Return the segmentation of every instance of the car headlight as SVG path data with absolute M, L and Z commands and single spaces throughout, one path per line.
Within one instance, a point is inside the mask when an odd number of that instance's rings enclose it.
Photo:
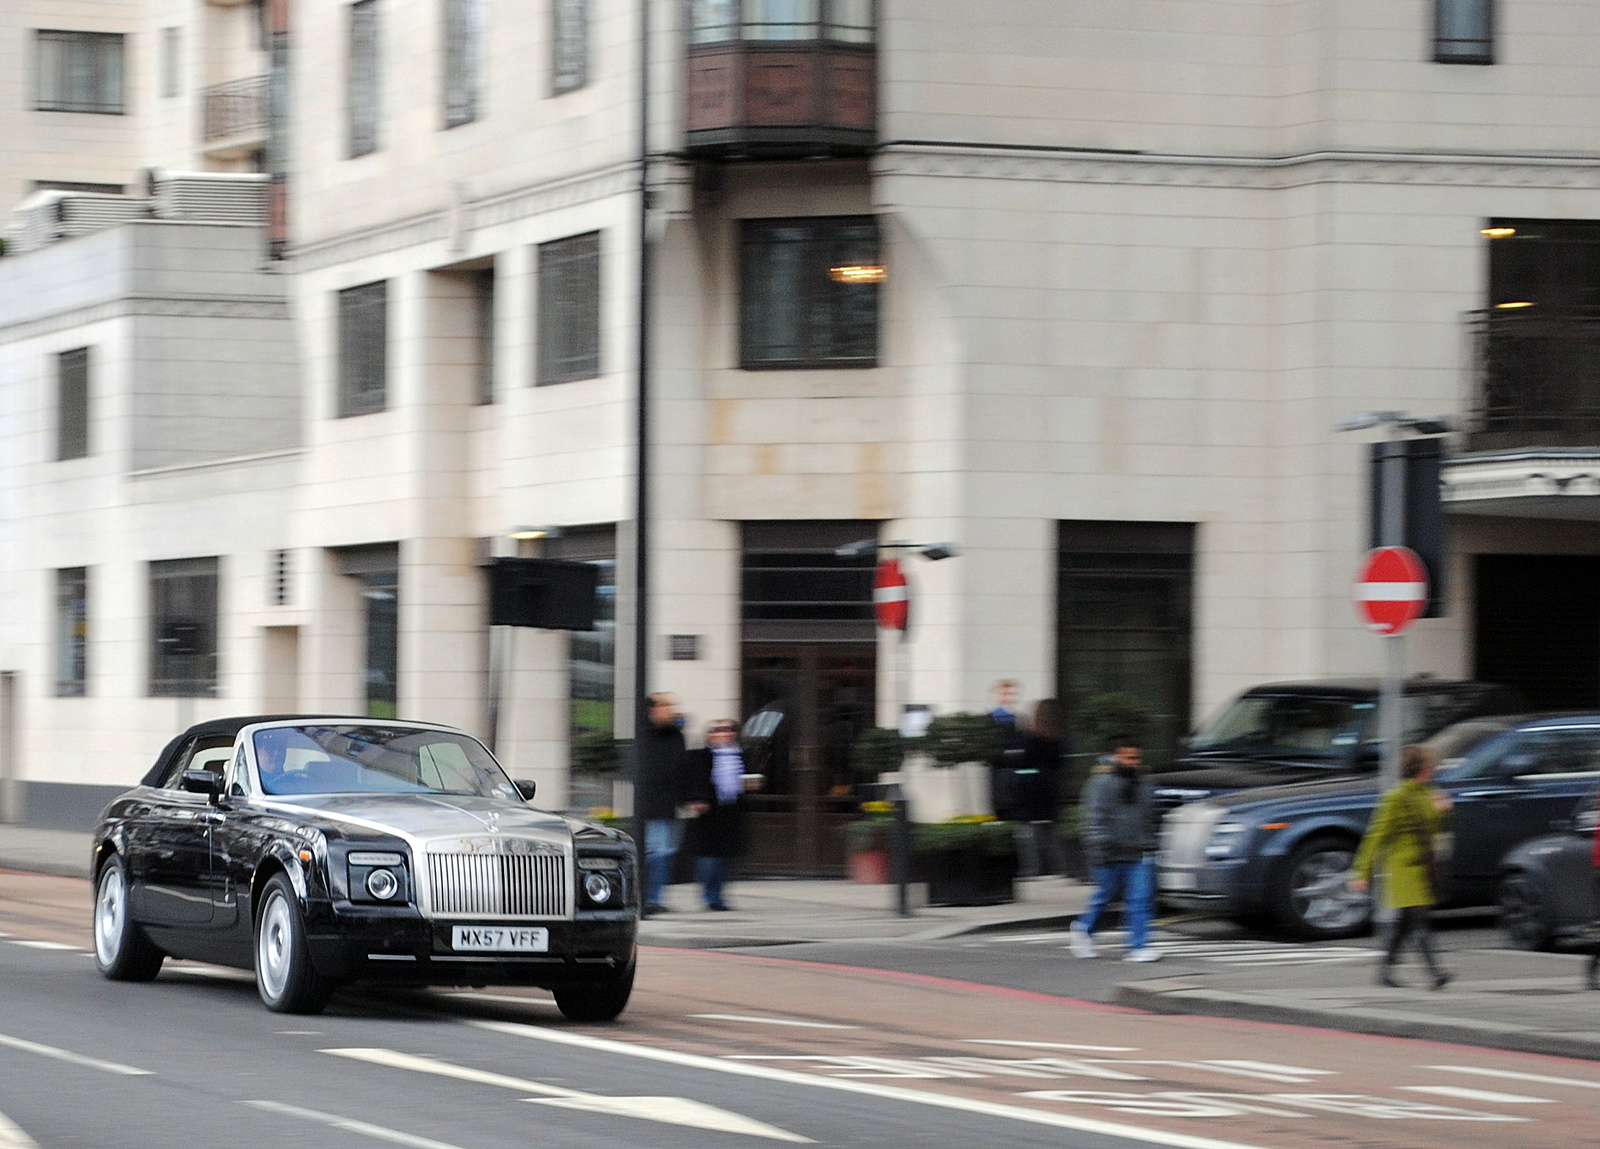
M 1221 859 L 1231 857 L 1242 849 L 1250 826 L 1242 822 L 1222 821 L 1214 827 L 1204 850 L 1206 857 L 1210 859 Z
M 605 905 L 613 900 L 615 889 L 612 878 L 605 873 L 598 871 L 588 871 L 583 880 L 583 887 L 586 897 L 596 905 Z
M 380 868 L 372 871 L 368 874 L 365 884 L 368 893 L 380 901 L 387 901 L 392 899 L 399 893 L 400 883 L 392 871 Z

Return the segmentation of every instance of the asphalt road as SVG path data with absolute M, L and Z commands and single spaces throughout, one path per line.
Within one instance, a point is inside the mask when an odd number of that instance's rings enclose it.
M 175 962 L 148 986 L 102 982 L 87 955 L 87 886 L 83 882 L 0 877 L 0 1114 L 0 1149 L 33 1146 L 206 1147 L 299 1144 L 352 1148 L 392 1143 L 422 1149 L 498 1149 L 502 1146 L 715 1146 L 810 1142 L 844 1146 L 1184 1146 L 1193 1149 L 1358 1145 L 1375 1149 L 1499 1149 L 1504 1146 L 1600 1146 L 1600 1067 L 1555 1059 L 1210 1019 L 1145 1015 L 1052 993 L 762 954 L 645 950 L 635 1003 L 617 1026 L 562 1023 L 544 994 L 506 990 L 339 995 L 326 1015 L 302 1019 L 266 1013 L 247 974 Z M 1128 971 L 1117 963 L 1073 963 L 1049 944 L 996 936 L 945 947 L 991 969 L 1053 962 L 1079 977 Z M 1205 959 L 1181 938 L 1167 939 L 1175 962 Z

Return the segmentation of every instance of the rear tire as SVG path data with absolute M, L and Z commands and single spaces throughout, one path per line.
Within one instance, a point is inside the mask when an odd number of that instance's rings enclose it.
M 1500 926 L 1507 942 L 1515 949 L 1530 951 L 1550 949 L 1554 932 L 1549 903 L 1542 886 L 1534 877 L 1522 871 L 1514 871 L 1502 878 L 1497 891 L 1497 902 L 1500 908 Z
M 1305 940 L 1328 940 L 1356 936 L 1366 931 L 1370 923 L 1371 903 L 1368 897 L 1350 892 L 1346 885 L 1354 854 L 1353 844 L 1346 839 L 1326 836 L 1308 840 L 1294 850 L 1283 865 L 1274 899 L 1273 911 L 1280 925 L 1292 935 Z
M 116 981 L 147 982 L 156 977 L 164 961 L 165 954 L 152 943 L 133 920 L 129 907 L 130 886 L 126 864 L 119 854 L 113 853 L 103 865 L 97 879 L 93 915 L 94 953 L 96 967 L 104 978 Z
M 296 895 L 286 876 L 280 873 L 272 877 L 264 888 L 255 925 L 255 969 L 258 992 L 264 1005 L 273 1012 L 292 1014 L 317 1014 L 326 1007 L 333 991 L 333 984 L 316 973 L 310 959 L 303 918 Z
M 559 987 L 553 990 L 555 1001 L 561 1013 L 569 1020 L 581 1022 L 611 1022 L 623 1012 L 630 998 L 635 976 L 635 965 L 631 963 L 621 975 L 601 981 Z

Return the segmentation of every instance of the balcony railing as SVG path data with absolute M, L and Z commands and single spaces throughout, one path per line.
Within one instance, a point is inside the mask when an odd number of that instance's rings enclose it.
M 875 0 L 693 0 L 689 27 L 687 147 L 693 153 L 727 158 L 864 154 L 874 143 L 876 126 Z
M 267 133 L 269 116 L 268 77 L 257 76 L 210 86 L 203 92 L 204 122 L 204 138 L 207 143 L 243 138 L 264 139 Z
M 1469 432 L 1469 447 L 1475 450 L 1494 450 L 1525 446 L 1600 446 L 1600 312 L 1546 311 L 1531 307 L 1480 312 L 1471 315 L 1476 380 L 1473 398 L 1473 424 Z

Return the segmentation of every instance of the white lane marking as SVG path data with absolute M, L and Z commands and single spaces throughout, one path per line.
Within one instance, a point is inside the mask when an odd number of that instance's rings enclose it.
M 4 1114 L 0 1112 L 0 1149 L 38 1149 L 36 1142 Z
M 267 1100 L 246 1100 L 239 1103 L 264 1111 L 326 1125 L 330 1127 L 397 1144 L 408 1146 L 412 1149 L 460 1149 L 456 1146 L 353 1119 Z
M 1182 1118 L 1213 1118 L 1254 1114 L 1283 1115 L 1273 1106 L 1282 1105 L 1378 1120 L 1442 1120 L 1501 1123 L 1526 1123 L 1531 1118 L 1437 1105 L 1433 1103 L 1357 1094 L 1233 1094 L 1209 1092 L 1171 1091 L 1132 1094 L 1101 1091 L 1045 1090 L 1028 1092 L 1022 1095 L 1050 1101 L 1097 1106 L 1128 1114 Z
M 865 1055 L 764 1055 L 735 1054 L 723 1056 L 729 1061 L 788 1061 L 812 1063 L 831 1076 L 849 1078 L 937 1079 L 1011 1076 L 1054 1078 L 1078 1076 L 1121 1081 L 1143 1081 L 1147 1078 L 1083 1061 L 1054 1058 L 1033 1058 L 1020 1061 L 979 1057 L 951 1057 L 901 1058 Z
M 556 1004 L 552 998 L 535 998 L 512 995 L 465 990 L 466 991 L 447 991 L 440 996 L 468 998 L 469 999 L 529 1005 L 536 1005 L 554 1008 Z
M 693 1018 L 719 1020 L 790 1027 L 833 1030 L 858 1030 L 859 1026 L 796 1020 L 792 1019 L 711 1013 L 689 1014 Z
M 1298 1070 L 1288 1066 L 1275 1069 L 1252 1067 L 1257 1063 L 1217 1061 L 1188 1061 L 1165 1059 L 1137 1060 L 1117 1059 L 1111 1063 L 1118 1065 L 1130 1065 L 1161 1066 L 1240 1076 L 1283 1084 L 1301 1084 L 1314 1082 L 1316 1076 L 1325 1075 L 1331 1071 L 1313 1070 Z
M 1409 1091 L 1449 1097 L 1457 1099 L 1497 1104 L 1536 1104 L 1553 1103 L 1552 1099 L 1455 1086 L 1441 1085 L 1443 1086 L 1405 1086 L 1399 1088 Z
M 793 1071 L 745 1062 L 725 1061 L 710 1057 L 509 1022 L 474 1020 L 464 1024 L 506 1034 L 719 1073 L 757 1078 L 785 1084 L 847 1092 L 891 1101 L 955 1110 L 978 1115 L 1128 1139 L 1180 1149 L 1260 1149 L 1247 1144 L 1149 1128 L 952 1095 L 935 1094 L 914 1089 Z
M 1422 1068 L 1438 1071 L 1442 1071 L 1519 1081 L 1591 1089 L 1600 1089 L 1600 1082 L 1513 1071 L 1450 1065 L 1429 1065 Z
M 374 1064 L 541 1095 L 523 1100 L 585 1111 L 799 1143 L 811 1143 L 811 1139 L 799 1136 L 751 1118 L 683 1098 L 651 1096 L 633 1097 L 602 1096 L 466 1067 L 435 1059 L 379 1048 L 329 1048 L 319 1052 Z
M 80 946 L 44 940 L 11 940 L 9 944 L 24 947 L 49 951 L 80 951 Z
M 0 1033 L 0 1045 L 104 1072 L 127 1076 L 142 1075 L 152 1075 L 152 1071 L 78 1054 L 70 1051 L 6 1035 Z
M 274 1032 L 279 1035 L 312 1036 L 319 1036 L 324 1035 L 324 1031 L 300 1030 L 283 1030 Z
M 1138 1047 L 1117 1047 L 1041 1041 L 1017 1041 L 998 1039 L 963 1039 L 967 1043 L 1065 1050 L 1085 1052 L 1099 1052 L 1112 1053 L 1140 1051 Z
M 1306 1078 L 1337 1075 L 1337 1071 L 1282 1065 L 1249 1060 L 1222 1059 L 1220 1060 L 1208 1059 L 1203 1064 L 1224 1068 L 1230 1068 L 1245 1073 L 1255 1072 L 1267 1076 Z
M 244 982 L 254 982 L 255 978 L 253 974 L 246 971 L 212 966 L 180 966 L 167 966 L 168 973 Z

